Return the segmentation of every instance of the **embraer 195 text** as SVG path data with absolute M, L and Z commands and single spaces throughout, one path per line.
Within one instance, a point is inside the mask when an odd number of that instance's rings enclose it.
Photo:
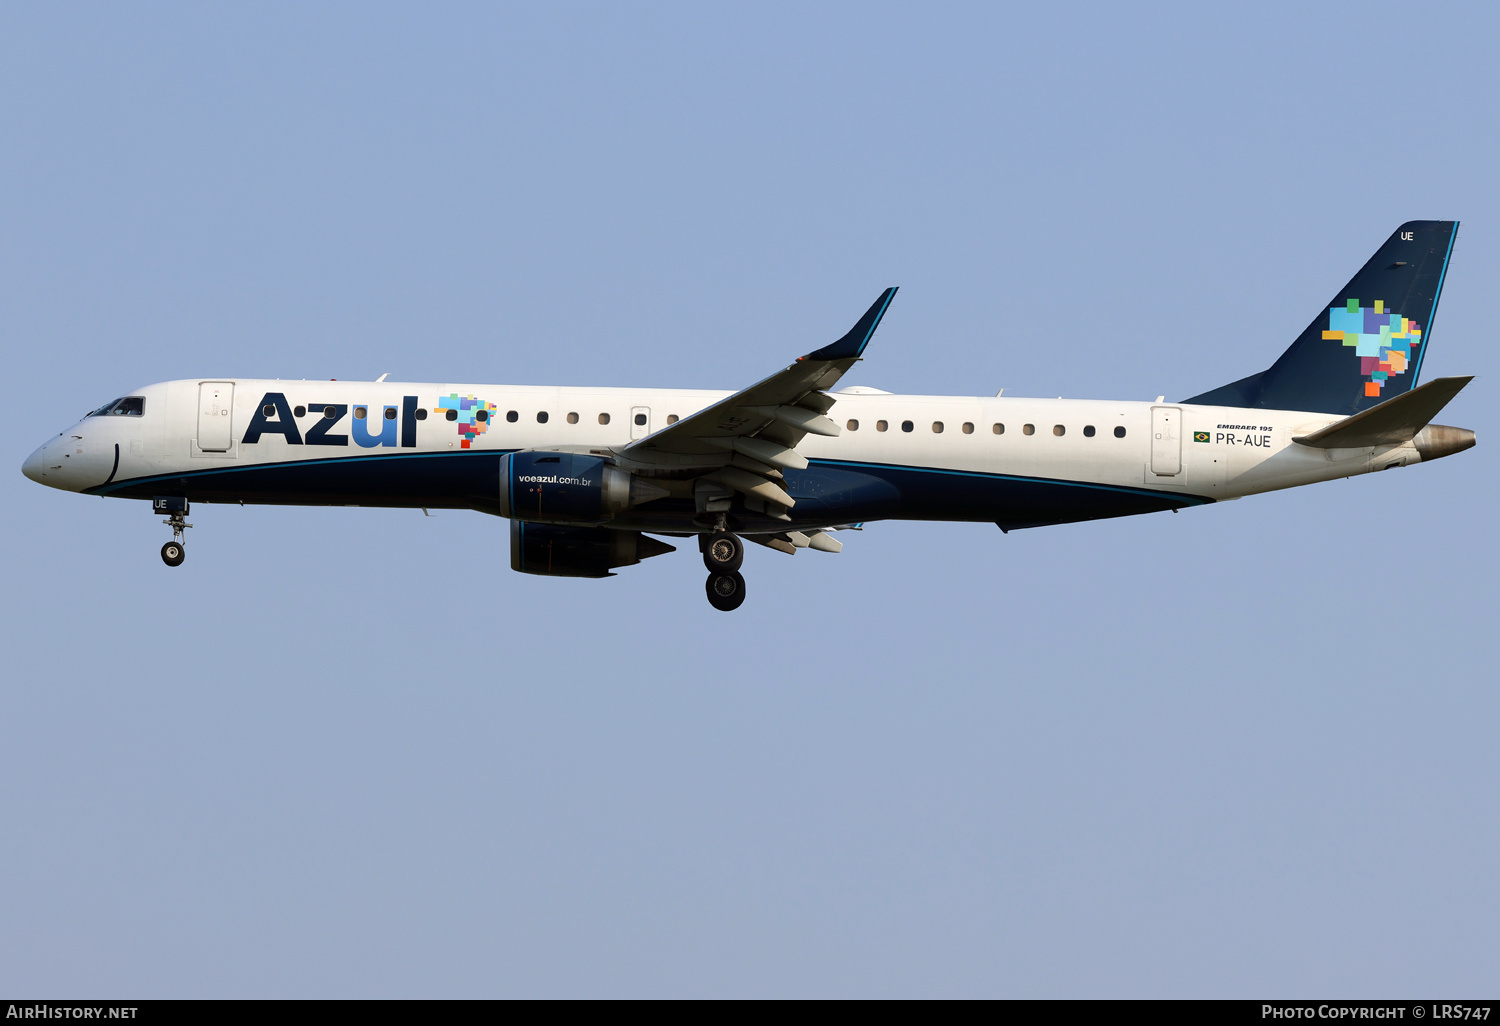
M 888 288 L 845 336 L 739 392 L 376 382 L 191 379 L 150 385 L 103 406 L 35 451 L 23 464 L 24 475 L 47 486 L 86 494 L 150 500 L 174 533 L 161 558 L 179 566 L 190 502 L 466 508 L 509 518 L 512 569 L 533 574 L 594 577 L 675 549 L 650 535 L 696 539 L 709 571 L 707 597 L 716 609 L 734 610 L 744 599 L 744 540 L 784 552 L 841 550 L 833 533 L 881 519 L 993 522 L 1005 530 L 1171 510 L 1441 458 L 1474 445 L 1474 432 L 1429 423 L 1472 378 L 1442 377 L 1417 387 L 1458 222 L 1414 220 L 1399 228 L 1269 369 L 1176 403 L 893 394 L 864 386 L 834 389 L 863 353 L 897 290 Z

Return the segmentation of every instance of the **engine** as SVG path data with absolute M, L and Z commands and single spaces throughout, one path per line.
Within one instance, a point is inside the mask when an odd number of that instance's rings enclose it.
M 513 570 L 537 575 L 599 578 L 610 576 L 612 569 L 637 563 L 649 557 L 675 551 L 673 546 L 637 532 L 598 527 L 575 527 L 530 523 L 512 519 L 511 524 L 511 565 Z
M 500 465 L 500 510 L 502 517 L 536 523 L 601 523 L 631 507 L 668 495 L 667 490 L 640 479 L 596 456 L 572 453 L 522 451 L 503 456 Z

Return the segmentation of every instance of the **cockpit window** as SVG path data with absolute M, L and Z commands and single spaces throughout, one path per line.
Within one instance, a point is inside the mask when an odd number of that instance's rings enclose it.
M 133 416 L 138 417 L 143 416 L 144 404 L 144 397 L 124 397 L 108 403 L 92 412 L 87 416 Z

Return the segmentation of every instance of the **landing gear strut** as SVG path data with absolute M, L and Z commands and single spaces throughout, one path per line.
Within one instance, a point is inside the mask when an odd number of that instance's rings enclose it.
M 745 581 L 739 571 L 744 559 L 744 542 L 726 528 L 725 519 L 721 514 L 716 523 L 716 530 L 710 535 L 699 537 L 705 566 L 709 571 L 706 587 L 707 598 L 713 607 L 721 611 L 732 611 L 743 603 L 745 596 Z
M 154 497 L 153 502 L 153 511 L 167 513 L 169 517 L 161 522 L 173 529 L 173 540 L 163 545 L 161 549 L 161 557 L 166 566 L 175 567 L 181 565 L 185 559 L 184 532 L 193 526 L 185 520 L 189 510 L 188 500 L 180 497 Z

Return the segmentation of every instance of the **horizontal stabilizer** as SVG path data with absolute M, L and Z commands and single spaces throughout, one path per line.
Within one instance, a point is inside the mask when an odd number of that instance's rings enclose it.
M 1389 444 L 1399 444 L 1413 438 L 1472 380 L 1472 376 L 1439 378 L 1308 435 L 1295 437 L 1292 441 L 1316 448 L 1353 448 Z

